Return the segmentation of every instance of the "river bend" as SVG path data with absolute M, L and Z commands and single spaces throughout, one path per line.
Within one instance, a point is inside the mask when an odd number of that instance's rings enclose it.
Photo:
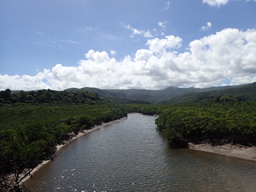
M 158 132 L 154 123 L 156 117 L 133 113 L 128 115 L 128 119 L 116 123 L 100 129 L 86 136 L 80 138 L 61 149 L 54 161 L 47 164 L 25 183 L 33 192 L 50 192 L 55 191 L 66 192 L 123 191 L 131 192 L 138 191 L 164 191 L 168 192 L 173 191 L 193 191 L 197 192 L 216 191 L 255 191 L 256 187 L 256 162 L 214 154 L 184 149 L 178 149 L 170 145 Z

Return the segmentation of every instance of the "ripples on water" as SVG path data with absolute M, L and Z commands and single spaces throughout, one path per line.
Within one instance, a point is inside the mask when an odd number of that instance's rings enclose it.
M 103 128 L 77 140 L 65 147 L 60 152 L 54 161 L 46 165 L 35 174 L 26 184 L 33 192 L 39 191 L 44 192 L 58 191 L 63 192 L 120 191 L 167 191 L 203 191 L 256 191 L 256 162 L 249 161 L 213 154 L 183 149 L 177 149 L 170 145 L 157 131 L 154 123 L 155 117 L 138 114 L 129 114 L 128 119 Z

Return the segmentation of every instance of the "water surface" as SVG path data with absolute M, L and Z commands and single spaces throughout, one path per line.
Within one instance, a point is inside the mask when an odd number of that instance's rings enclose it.
M 137 114 L 128 114 L 128 119 L 103 128 L 77 140 L 62 149 L 53 162 L 47 164 L 34 175 L 26 184 L 33 192 L 49 192 L 53 191 L 68 192 L 76 191 L 80 192 L 103 191 L 168 191 L 193 191 L 197 192 L 216 191 L 250 191 L 254 192 L 256 188 L 256 162 L 214 154 L 184 149 L 178 149 L 170 145 L 158 132 L 154 123 L 156 117 Z

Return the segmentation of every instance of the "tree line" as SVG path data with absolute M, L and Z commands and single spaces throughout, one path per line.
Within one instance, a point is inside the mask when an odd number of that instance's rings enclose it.
M 188 107 L 184 106 L 178 106 L 172 107 L 163 111 L 156 120 L 156 124 L 166 137 L 176 143 L 182 147 L 188 147 L 188 142 L 199 143 L 209 143 L 213 145 L 219 145 L 227 143 L 235 144 L 239 144 L 251 146 L 252 145 L 256 145 L 256 114 L 255 105 L 248 105 L 242 104 L 240 105 L 222 105 L 214 106 L 216 105 L 208 106 L 192 106 Z
M 92 128 L 95 125 L 99 125 L 103 122 L 107 122 L 127 116 L 126 110 L 120 106 L 98 105 L 87 105 L 53 106 L 49 105 L 43 106 L 38 106 L 25 104 L 23 105 L 8 107 L 1 107 L 0 112 L 0 163 L 0 191 L 20 191 L 20 187 L 19 185 L 22 179 L 30 174 L 33 169 L 44 160 L 53 159 L 56 154 L 56 145 L 61 144 L 76 135 L 81 131 Z
M 28 103 L 37 104 L 49 103 L 58 104 L 94 104 L 102 102 L 103 100 L 99 98 L 99 97 L 96 93 L 90 92 L 84 92 L 80 91 L 74 92 L 60 91 L 56 91 L 48 89 L 49 90 L 28 91 L 12 91 L 9 89 L 4 90 L 6 91 L 0 91 L 0 106 L 4 104 Z

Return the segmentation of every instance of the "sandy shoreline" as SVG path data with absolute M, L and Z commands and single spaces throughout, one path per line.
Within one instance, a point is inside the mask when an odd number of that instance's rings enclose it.
M 233 157 L 249 160 L 256 161 L 256 146 L 250 147 L 248 147 L 240 145 L 224 144 L 226 145 L 213 146 L 210 144 L 197 144 L 189 143 L 189 149 L 194 150 L 200 151 L 213 153 Z
M 66 144 L 58 145 L 56 146 L 57 150 L 56 148 L 57 155 L 61 148 L 62 148 L 75 140 L 90 133 L 99 129 L 107 126 L 120 121 L 127 119 L 127 117 L 123 117 L 123 118 L 112 121 L 105 123 L 100 124 L 102 125 L 97 125 L 88 130 L 84 130 L 80 132 L 75 136 L 73 137 L 69 140 L 64 143 Z M 50 162 L 51 162 L 51 160 L 47 160 L 45 161 L 44 161 L 36 167 L 35 167 L 31 173 L 32 176 L 41 168 L 46 164 Z M 22 184 L 29 179 L 30 179 L 31 176 L 27 176 L 27 177 L 23 179 L 20 183 L 21 184 Z

